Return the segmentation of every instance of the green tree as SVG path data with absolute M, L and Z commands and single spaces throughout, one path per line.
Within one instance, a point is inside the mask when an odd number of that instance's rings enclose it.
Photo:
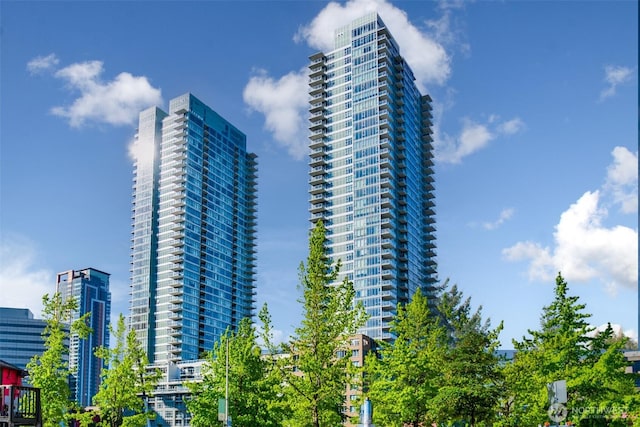
M 127 334 L 124 316 L 120 314 L 116 328 L 110 325 L 111 336 L 115 339 L 115 344 L 112 348 L 102 347 L 96 350 L 96 355 L 107 362 L 108 368 L 102 370 L 102 380 L 99 391 L 94 397 L 94 404 L 98 406 L 102 425 L 113 427 L 123 426 L 140 427 L 146 425 L 147 419 L 152 418 L 153 414 L 146 408 L 146 400 L 157 384 L 160 378 L 160 371 L 147 369 L 148 361 L 147 355 L 136 338 L 135 331 L 131 330 Z
M 228 330 L 215 345 L 213 350 L 207 353 L 206 360 L 202 370 L 203 380 L 186 384 L 194 396 L 186 404 L 192 415 L 191 424 L 196 427 L 200 426 L 204 427 L 218 425 L 218 401 L 225 398 L 228 365 L 229 407 L 229 414 L 235 426 L 248 427 L 258 427 L 281 426 L 285 413 L 283 402 L 281 378 L 272 358 L 262 356 L 262 352 L 257 342 L 258 335 L 249 318 L 245 318 L 240 323 L 236 332 Z M 263 322 L 263 334 L 270 335 L 270 320 L 266 305 L 258 315 Z
M 349 357 L 337 357 L 340 351 L 347 352 L 350 337 L 364 324 L 366 314 L 361 306 L 353 304 L 355 293 L 351 282 L 346 277 L 339 283 L 340 260 L 333 264 L 328 256 L 325 245 L 326 240 L 324 224 L 319 220 L 310 234 L 309 251 L 306 266 L 302 262 L 300 268 L 300 282 L 302 290 L 303 320 L 289 343 L 284 345 L 284 351 L 293 357 L 288 363 L 296 366 L 283 370 L 288 398 L 293 409 L 290 425 L 299 426 L 336 426 L 342 424 L 346 385 L 351 381 L 346 369 L 350 363 Z
M 430 405 L 433 398 L 437 395 L 442 364 L 448 342 L 446 330 L 429 306 L 428 300 L 419 289 L 407 305 L 398 307 L 397 315 L 392 324 L 392 331 L 396 337 L 394 344 L 382 343 L 377 354 L 368 353 L 364 368 L 366 383 L 366 393 L 373 403 L 374 424 L 388 426 L 410 426 L 429 425 L 436 420 Z
M 446 419 L 450 421 L 462 421 L 469 423 L 472 427 L 482 422 L 489 422 L 495 417 L 495 409 L 500 397 L 502 383 L 498 357 L 496 351 L 500 343 L 498 339 L 503 324 L 491 330 L 489 320 L 483 321 L 480 307 L 472 312 L 470 298 L 463 300 L 463 293 L 454 285 L 439 297 L 438 311 L 448 331 L 448 343 L 441 369 L 438 391 L 431 404 L 440 419 Z
M 506 366 L 504 372 L 512 409 L 502 422 L 509 425 L 522 424 L 541 424 L 549 419 L 547 412 L 550 404 L 546 385 L 564 379 L 567 385 L 567 398 L 568 419 L 573 422 L 587 425 L 614 421 L 625 413 L 638 413 L 637 395 L 634 390 L 634 376 L 623 373 L 627 364 L 621 351 L 626 343 L 624 339 L 614 340 L 611 328 L 596 336 L 586 320 L 591 316 L 584 311 L 586 306 L 580 303 L 578 297 L 569 295 L 567 281 L 558 273 L 554 292 L 555 298 L 549 306 L 544 307 L 539 330 L 529 331 L 530 337 L 513 343 L 517 352 L 513 363 Z
M 89 313 L 72 322 L 79 305 L 74 298 L 63 299 L 60 293 L 55 292 L 50 298 L 48 294 L 43 295 L 43 319 L 47 322 L 43 334 L 45 350 L 42 355 L 35 355 L 26 366 L 29 376 L 29 382 L 35 387 L 40 388 L 43 425 L 47 427 L 57 426 L 65 419 L 69 409 L 73 407 L 68 382 L 70 371 L 66 360 L 69 351 L 67 345 L 70 334 L 76 334 L 80 338 L 86 338 L 92 330 L 86 324 Z

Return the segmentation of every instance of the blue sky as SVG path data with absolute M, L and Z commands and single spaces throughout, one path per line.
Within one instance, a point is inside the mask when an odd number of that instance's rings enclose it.
M 552 302 L 554 277 L 561 270 L 573 295 L 579 295 L 595 327 L 610 321 L 637 338 L 638 276 L 638 3 L 633 1 L 535 2 L 439 2 L 354 0 L 346 2 L 294 1 L 241 1 L 1 2 L 0 219 L 0 290 L 3 306 L 28 307 L 39 317 L 41 294 L 54 292 L 55 272 L 90 267 L 110 272 L 114 314 L 127 312 L 131 223 L 132 143 L 139 110 L 154 104 L 166 109 L 169 99 L 190 91 L 247 134 L 249 150 L 258 154 L 258 303 L 268 302 L 275 327 L 283 337 L 293 332 L 300 319 L 297 267 L 306 258 L 308 223 L 306 136 L 306 68 L 310 54 L 331 48 L 333 29 L 368 11 L 377 10 L 394 35 L 415 74 L 419 86 L 434 98 L 438 266 L 440 279 L 455 283 L 494 324 L 505 321 L 501 338 L 504 348 L 538 326 L 542 307 Z

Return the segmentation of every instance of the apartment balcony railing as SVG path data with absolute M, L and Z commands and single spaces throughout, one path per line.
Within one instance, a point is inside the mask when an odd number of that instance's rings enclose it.
M 0 395 L 2 398 L 0 409 L 0 425 L 9 427 L 20 426 L 42 426 L 41 402 L 40 397 L 40 389 L 31 387 L 12 385 L 0 385 Z

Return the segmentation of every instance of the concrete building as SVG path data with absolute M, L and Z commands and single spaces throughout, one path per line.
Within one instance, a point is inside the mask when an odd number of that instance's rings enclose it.
M 196 360 L 194 361 L 167 362 L 150 365 L 147 369 L 157 369 L 163 374 L 152 396 L 148 399 L 149 408 L 153 410 L 156 414 L 156 419 L 152 420 L 152 425 L 159 427 L 176 426 L 184 427 L 190 425 L 191 415 L 187 410 L 185 402 L 189 397 L 191 393 L 185 383 L 191 381 L 193 382 L 202 380 L 202 366 L 205 360 Z M 211 404 L 217 406 L 217 401 Z
M 334 31 L 335 49 L 329 52 L 321 52 L 310 56 L 310 208 L 311 222 L 324 221 L 327 231 L 329 253 L 332 259 L 342 259 L 342 274 L 353 280 L 357 301 L 363 304 L 370 318 L 360 332 L 376 340 L 394 341 L 389 328 L 398 304 L 408 302 L 417 289 L 428 295 L 436 282 L 433 150 L 431 132 L 431 98 L 417 89 L 411 69 L 401 55 L 401 50 L 381 18 L 375 13 L 370 13 Z

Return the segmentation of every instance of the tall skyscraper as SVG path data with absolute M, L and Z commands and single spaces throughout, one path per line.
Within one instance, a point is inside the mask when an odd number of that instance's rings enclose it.
M 418 91 L 412 71 L 400 54 L 400 48 L 377 13 L 371 13 L 335 31 L 335 48 L 332 52 L 315 54 L 310 57 L 310 207 L 311 221 L 324 220 L 328 233 L 328 247 L 331 258 L 342 260 L 342 273 L 353 281 L 357 300 L 363 304 L 370 317 L 360 332 L 375 339 L 391 341 L 390 323 L 395 315 L 397 305 L 407 303 L 418 288 L 428 295 L 436 282 L 433 150 L 431 132 L 431 98 Z
M 170 101 L 168 114 L 157 108 L 150 108 L 140 113 L 136 145 L 139 154 L 135 162 L 133 194 L 132 266 L 130 312 L 130 327 L 135 330 L 152 363 L 185 361 L 198 359 L 202 353 L 209 350 L 228 327 L 235 328 L 243 317 L 251 317 L 255 312 L 256 155 L 246 152 L 246 136 L 218 114 L 191 94 L 185 94 Z
M 64 301 L 73 296 L 78 304 L 78 309 L 74 315 L 74 320 L 90 312 L 88 327 L 92 328 L 92 332 L 87 338 L 81 339 L 75 334 L 70 334 L 69 345 L 69 367 L 72 372 L 69 385 L 76 402 L 82 406 L 92 405 L 93 396 L 98 392 L 101 381 L 100 375 L 105 362 L 94 354 L 98 347 L 109 346 L 109 331 L 111 296 L 109 288 L 109 274 L 92 268 L 77 270 L 71 270 L 57 274 L 56 291 L 60 293 Z

